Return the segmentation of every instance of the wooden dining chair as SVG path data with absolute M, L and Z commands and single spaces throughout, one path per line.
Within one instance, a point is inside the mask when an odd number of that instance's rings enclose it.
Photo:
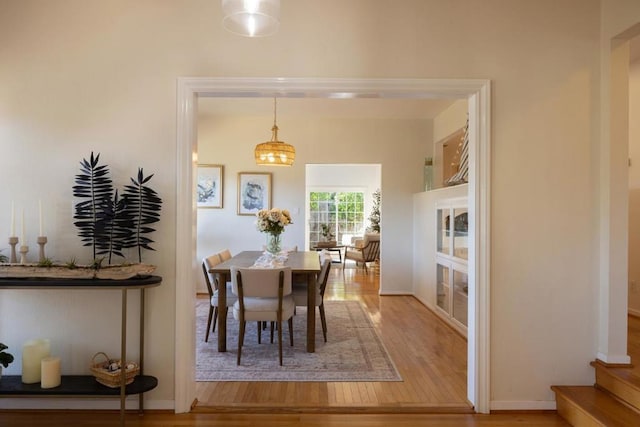
M 247 321 L 256 321 L 258 329 L 258 338 L 260 341 L 262 322 L 276 322 L 278 334 L 279 364 L 283 365 L 282 346 L 282 320 L 288 320 L 290 340 L 290 345 L 293 346 L 293 317 L 295 305 L 292 295 L 291 276 L 291 267 L 277 268 L 241 268 L 231 267 L 232 281 L 232 292 L 237 296 L 237 300 L 233 307 L 233 313 L 239 324 L 239 330 L 237 364 L 240 365 L 242 347 L 244 343 L 245 330 Z
M 203 259 L 202 266 L 205 281 L 209 295 L 209 299 L 210 303 L 208 316 L 207 327 L 205 338 L 205 342 L 209 342 L 208 341 L 210 331 L 215 332 L 218 315 L 218 308 L 219 304 L 218 291 L 219 284 L 216 276 L 208 272 L 210 269 L 222 262 L 221 255 L 217 253 Z M 236 302 L 237 298 L 232 292 L 231 282 L 227 283 L 226 301 L 227 313 L 230 306 Z
M 324 341 L 327 342 L 327 329 L 326 318 L 323 301 L 325 291 L 332 262 L 330 255 L 329 257 L 323 259 L 321 269 L 317 277 L 315 289 L 315 306 L 319 308 L 320 315 L 323 333 Z M 293 298 L 296 306 L 307 306 L 307 294 L 308 288 L 307 283 L 297 282 L 293 284 Z
M 368 262 L 375 262 L 380 256 L 380 234 L 376 233 L 370 233 L 365 235 L 364 240 L 361 245 L 351 246 L 347 246 L 345 249 L 345 253 L 343 259 L 343 270 L 346 265 L 346 260 L 352 260 L 356 262 L 356 266 L 362 263 L 366 271 L 368 272 L 367 265 Z

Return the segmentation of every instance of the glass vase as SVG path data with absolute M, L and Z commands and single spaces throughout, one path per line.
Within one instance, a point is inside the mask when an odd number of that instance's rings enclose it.
M 281 243 L 282 243 L 280 234 L 275 234 L 267 233 L 266 250 L 268 252 L 274 255 L 278 254 L 281 250 Z

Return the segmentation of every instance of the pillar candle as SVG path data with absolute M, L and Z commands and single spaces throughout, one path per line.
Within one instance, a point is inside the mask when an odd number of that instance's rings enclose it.
M 15 206 L 13 201 L 12 200 L 11 209 L 11 232 L 10 237 L 15 237 Z
M 21 244 L 24 246 L 26 244 L 25 237 L 25 230 L 24 213 L 24 209 L 22 209 L 21 222 L 22 220 L 21 229 L 21 234 L 20 238 L 21 240 Z
M 53 388 L 59 386 L 61 383 L 61 362 L 59 357 L 46 357 L 41 360 L 41 388 L 47 389 L 48 388 Z
M 37 383 L 41 381 L 41 362 L 43 358 L 50 356 L 50 341 L 47 339 L 36 339 L 27 341 L 23 346 L 22 361 L 22 383 L 29 384 Z
M 40 199 L 39 202 L 39 236 L 44 236 L 43 231 L 43 221 L 42 204 Z

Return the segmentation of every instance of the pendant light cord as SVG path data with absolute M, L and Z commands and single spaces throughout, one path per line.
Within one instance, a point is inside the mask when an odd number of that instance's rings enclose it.
M 274 95 L 274 126 L 276 126 L 277 107 L 277 99 Z

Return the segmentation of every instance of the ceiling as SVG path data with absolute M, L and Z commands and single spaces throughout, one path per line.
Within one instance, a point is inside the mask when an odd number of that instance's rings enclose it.
M 386 98 L 277 98 L 277 117 L 306 117 L 311 116 L 329 118 L 381 118 L 404 119 L 432 119 L 454 103 L 457 99 L 409 99 Z M 262 97 L 260 98 L 200 98 L 198 106 L 199 116 L 273 116 L 274 98 Z

